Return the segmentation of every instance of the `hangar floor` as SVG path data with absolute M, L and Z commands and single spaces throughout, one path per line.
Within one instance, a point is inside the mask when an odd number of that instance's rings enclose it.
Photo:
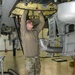
M 42 50 L 40 54 L 41 68 L 41 74 L 39 75 L 75 75 L 73 74 L 74 72 L 74 68 L 69 66 L 69 62 L 73 61 L 71 57 L 62 57 L 68 60 L 64 62 L 59 62 L 53 61 L 51 57 L 50 58 L 48 57 L 47 59 L 46 55 L 47 57 L 47 53 L 46 52 L 42 52 Z M 5 56 L 4 61 L 4 71 L 7 71 L 8 69 L 12 69 L 20 75 L 25 75 L 24 64 L 24 60 L 23 55 L 21 50 L 17 50 L 16 55 L 17 56 L 13 56 L 13 52 L 11 51 L 5 52 L 7 53 L 3 52 L 0 52 L 0 55 Z M 55 58 L 57 57 L 52 57 Z

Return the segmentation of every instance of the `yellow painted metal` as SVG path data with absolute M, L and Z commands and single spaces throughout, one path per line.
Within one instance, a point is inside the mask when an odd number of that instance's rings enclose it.
M 56 12 L 57 6 L 55 4 L 51 3 L 50 3 L 47 5 L 39 4 L 35 3 L 31 3 L 31 2 L 27 4 L 29 5 L 25 5 L 25 4 L 21 2 L 19 3 L 15 6 L 14 7 L 13 11 L 12 9 L 12 14 L 21 15 L 23 14 L 23 11 L 27 9 L 28 11 L 29 9 L 29 13 L 28 16 L 30 17 L 34 16 L 36 19 L 38 15 L 37 10 L 41 10 L 43 13 L 43 15 L 47 17 L 47 16 Z M 35 12 L 32 12 L 33 11 Z M 12 15 L 11 14 L 11 16 L 12 16 Z
M 58 47 L 59 47 L 59 37 L 56 37 L 56 41 L 55 46 Z

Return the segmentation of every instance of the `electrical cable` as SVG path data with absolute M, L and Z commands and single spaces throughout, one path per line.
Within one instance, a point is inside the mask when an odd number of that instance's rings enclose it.
M 12 69 L 8 69 L 8 72 L 13 74 L 14 75 L 20 75 Z
M 5 74 L 16 75 L 20 75 L 12 69 L 7 69 L 9 70 L 2 72 Z M 0 71 L 0 73 L 1 73 L 1 72 Z

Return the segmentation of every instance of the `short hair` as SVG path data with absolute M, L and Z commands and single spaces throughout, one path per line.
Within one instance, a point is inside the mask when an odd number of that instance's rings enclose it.
M 32 21 L 30 20 L 26 20 L 26 25 L 28 23 L 32 23 Z

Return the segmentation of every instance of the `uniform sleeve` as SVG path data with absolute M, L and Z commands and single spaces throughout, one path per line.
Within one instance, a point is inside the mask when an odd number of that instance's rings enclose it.
M 29 11 L 26 10 L 25 9 L 21 18 L 21 25 L 20 32 L 21 30 L 21 35 L 24 36 L 27 31 L 25 21 L 26 23 L 26 19 L 27 13 Z
M 41 31 L 44 26 L 45 22 L 44 18 L 42 13 L 37 14 L 39 15 L 39 19 L 40 21 L 39 25 L 34 29 L 37 30 L 38 33 Z

